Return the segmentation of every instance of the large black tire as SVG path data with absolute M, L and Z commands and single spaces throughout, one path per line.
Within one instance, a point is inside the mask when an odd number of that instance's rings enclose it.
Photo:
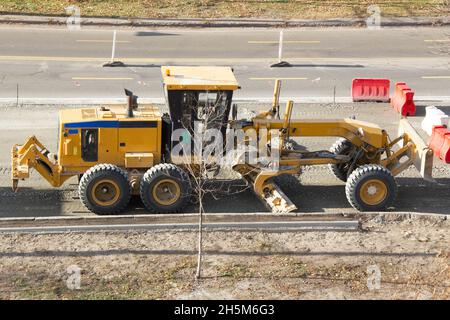
M 186 205 L 189 201 L 190 197 L 190 189 L 189 178 L 186 172 L 178 166 L 172 164 L 163 163 L 154 166 L 147 171 L 141 180 L 140 187 L 140 195 L 143 203 L 148 210 L 155 213 L 171 213 L 180 212 Z
M 334 143 L 330 149 L 330 153 L 331 152 L 337 155 L 348 155 L 352 151 L 353 147 L 352 143 L 348 140 L 344 138 L 340 138 Z M 329 164 L 329 167 L 334 175 L 341 181 L 346 182 L 347 180 L 350 163 L 343 163 L 339 164 Z
M 397 185 L 394 178 L 388 169 L 380 165 L 368 164 L 355 169 L 349 177 L 346 186 L 346 196 L 351 206 L 360 211 L 383 211 L 392 204 L 396 197 L 397 193 Z
M 131 188 L 128 179 L 127 172 L 114 165 L 108 164 L 100 164 L 91 168 L 81 177 L 79 185 L 79 196 L 84 206 L 92 212 L 99 215 L 116 214 L 122 212 L 127 206 L 131 197 Z

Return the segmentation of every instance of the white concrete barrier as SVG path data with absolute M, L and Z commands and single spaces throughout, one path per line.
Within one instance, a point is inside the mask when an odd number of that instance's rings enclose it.
M 426 110 L 426 114 L 424 119 L 422 122 L 421 126 L 424 131 L 430 136 L 432 135 L 433 126 L 439 126 L 441 125 L 448 126 L 449 122 L 449 116 L 445 114 L 442 110 L 439 109 L 434 106 L 429 106 L 425 108 Z

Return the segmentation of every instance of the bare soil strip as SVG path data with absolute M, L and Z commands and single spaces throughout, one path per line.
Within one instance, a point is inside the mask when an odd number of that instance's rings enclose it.
M 450 299 L 450 230 L 449 220 L 407 219 L 396 221 L 374 218 L 363 223 L 361 232 L 241 232 L 235 231 L 227 232 L 209 231 L 204 234 L 205 256 L 203 270 L 203 279 L 195 281 L 197 232 L 189 231 L 71 233 L 39 235 L 35 234 L 0 235 L 0 299 L 170 299 L 415 299 Z M 73 286 L 76 273 L 78 269 L 80 276 L 79 290 Z

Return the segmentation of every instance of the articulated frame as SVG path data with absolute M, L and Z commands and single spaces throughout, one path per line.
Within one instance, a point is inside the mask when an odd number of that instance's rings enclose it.
M 272 107 L 269 111 L 260 114 L 249 121 L 232 121 L 231 126 L 245 130 L 256 130 L 259 137 L 259 130 L 264 129 L 268 132 L 272 129 L 279 130 L 280 136 L 279 151 L 280 157 L 278 170 L 268 170 L 262 167 L 246 164 L 240 164 L 233 167 L 238 172 L 252 185 L 255 192 L 273 212 L 288 212 L 298 209 L 293 204 L 273 181 L 272 178 L 284 174 L 300 174 L 302 166 L 310 165 L 333 164 L 346 163 L 350 162 L 355 166 L 358 160 L 366 164 L 379 164 L 389 169 L 394 177 L 412 165 L 416 167 L 424 179 L 432 181 L 432 173 L 433 153 L 427 146 L 420 136 L 406 119 L 401 119 L 399 125 L 399 136 L 391 141 L 386 131 L 373 124 L 352 119 L 330 120 L 291 120 L 293 101 L 287 101 L 284 119 L 274 119 L 277 111 L 280 84 L 278 79 L 274 91 L 274 99 Z M 285 142 L 291 137 L 329 137 L 330 135 L 347 139 L 355 146 L 357 151 L 350 156 L 337 155 L 325 150 L 313 152 L 285 149 Z

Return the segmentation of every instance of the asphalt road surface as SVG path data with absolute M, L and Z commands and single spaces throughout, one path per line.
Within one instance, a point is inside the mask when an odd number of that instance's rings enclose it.
M 377 77 L 390 78 L 393 82 L 405 81 L 416 91 L 416 99 L 450 101 L 450 28 L 384 28 L 380 30 L 371 30 L 360 28 L 289 29 L 284 32 L 283 59 L 293 64 L 293 68 L 269 68 L 278 58 L 278 44 L 279 30 L 273 29 L 169 29 L 159 30 L 137 29 L 121 29 L 117 31 L 116 59 L 125 63 L 126 67 L 106 68 L 101 65 L 111 59 L 112 29 L 93 29 L 85 28 L 79 31 L 70 31 L 63 27 L 42 27 L 0 26 L 0 102 L 16 102 L 17 96 L 20 102 L 46 102 L 91 101 L 95 99 L 103 101 L 123 98 L 123 87 L 129 88 L 142 98 L 160 101 L 163 97 L 160 72 L 160 65 L 228 65 L 233 67 L 242 88 L 236 95 L 237 100 L 270 100 L 275 77 L 284 79 L 282 98 L 293 98 L 297 101 L 329 101 L 336 91 L 337 101 L 344 102 L 349 100 L 352 79 L 356 77 Z

